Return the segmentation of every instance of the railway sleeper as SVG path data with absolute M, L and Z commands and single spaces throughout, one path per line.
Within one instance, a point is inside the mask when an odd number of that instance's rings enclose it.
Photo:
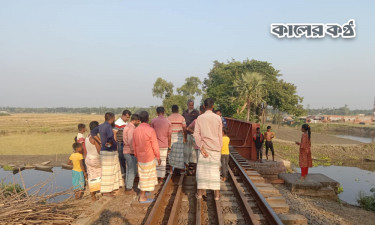
M 250 179 L 261 193 L 268 203 L 277 214 L 281 221 L 286 225 L 307 225 L 307 220 L 304 216 L 297 214 L 289 214 L 289 206 L 286 202 L 285 198 L 281 196 L 277 189 L 271 184 L 266 182 L 263 176 L 253 169 L 252 169 L 250 165 L 245 165 L 244 163 L 240 163 L 240 165 Z M 248 199 L 249 204 L 255 213 L 261 217 L 264 216 L 260 212 L 259 208 L 256 205 L 255 201 L 249 193 L 245 191 L 245 194 Z M 246 184 L 238 182 L 243 190 L 247 190 Z M 235 159 L 237 160 L 243 158 L 236 153 Z M 261 224 L 266 224 L 265 220 L 260 220 Z M 276 178 L 277 183 L 283 183 L 283 180 L 277 180 Z M 234 171 L 236 171 L 236 175 L 239 175 L 239 171 L 238 169 Z M 271 175 L 267 175 L 267 179 L 270 178 Z M 264 180 L 258 178 L 260 177 Z M 233 166 L 233 163 L 230 164 Z

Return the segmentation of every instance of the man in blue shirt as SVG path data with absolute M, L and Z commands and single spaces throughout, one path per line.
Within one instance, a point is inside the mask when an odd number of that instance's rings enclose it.
M 105 115 L 105 122 L 92 130 L 91 132 L 91 136 L 95 137 L 98 133 L 100 134 L 101 146 L 101 150 L 106 151 L 112 151 L 117 150 L 117 144 L 114 138 L 113 128 L 112 125 L 114 122 L 115 117 L 113 113 L 109 112 L 108 111 Z
M 123 186 L 123 180 L 121 174 L 120 164 L 118 155 L 117 150 L 117 144 L 114 137 L 113 128 L 115 117 L 114 113 L 108 112 L 105 115 L 105 122 L 97 127 L 91 131 L 91 136 L 97 138 L 98 133 L 100 134 L 101 148 L 100 155 L 102 170 L 101 184 L 101 188 L 100 192 L 109 195 L 116 194 L 119 188 Z
M 226 119 L 222 116 L 222 113 L 220 109 L 217 109 L 215 112 L 216 114 L 220 116 L 223 124 L 223 127 L 227 127 L 227 123 Z

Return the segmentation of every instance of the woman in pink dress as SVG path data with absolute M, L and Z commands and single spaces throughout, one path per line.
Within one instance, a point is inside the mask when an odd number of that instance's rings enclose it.
M 301 178 L 299 179 L 303 180 L 305 179 L 308 173 L 308 168 L 313 166 L 312 165 L 311 148 L 311 129 L 309 125 L 307 124 L 303 124 L 301 130 L 303 132 L 301 140 L 301 142 L 296 142 L 296 144 L 300 146 L 299 159 L 299 165 L 301 169 Z

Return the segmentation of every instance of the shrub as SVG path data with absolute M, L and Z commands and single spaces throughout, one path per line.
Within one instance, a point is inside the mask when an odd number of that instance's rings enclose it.
M 363 208 L 369 211 L 375 211 L 375 188 L 373 188 L 369 191 L 373 194 L 367 195 L 365 195 L 362 193 L 359 194 L 359 199 L 357 199 L 358 204 Z
M 13 167 L 8 165 L 3 165 L 3 167 L 2 167 L 4 171 L 12 171 L 13 169 Z
M 344 189 L 341 185 L 338 189 L 337 194 L 341 194 L 340 193 L 344 192 Z
M 20 193 L 24 191 L 22 187 L 18 184 L 10 183 L 4 183 L 2 180 L 0 183 L 0 191 L 4 197 L 6 197 L 10 196 L 14 194 Z

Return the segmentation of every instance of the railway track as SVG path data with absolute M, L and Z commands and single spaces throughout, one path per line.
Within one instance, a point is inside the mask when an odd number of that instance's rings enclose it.
M 271 207 L 258 191 L 253 183 L 246 174 L 252 170 L 245 160 L 236 152 L 231 152 L 229 167 L 229 177 L 227 182 L 221 182 L 220 200 L 214 200 L 214 194 L 212 190 L 207 190 L 206 194 L 199 200 L 195 198 L 196 186 L 194 182 L 195 176 L 177 175 L 169 175 L 166 180 L 145 223 L 147 225 L 159 225 L 190 224 L 195 225 L 217 224 L 221 225 L 234 224 L 255 224 L 264 225 L 262 224 L 276 225 L 283 224 Z

